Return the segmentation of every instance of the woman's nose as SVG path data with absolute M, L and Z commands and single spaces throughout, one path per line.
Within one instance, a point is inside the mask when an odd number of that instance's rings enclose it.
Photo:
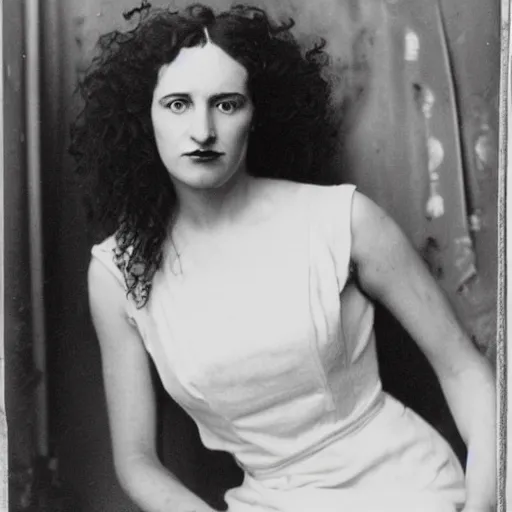
M 198 109 L 194 114 L 190 134 L 193 141 L 202 146 L 209 145 L 216 140 L 216 132 L 212 116 L 208 109 Z

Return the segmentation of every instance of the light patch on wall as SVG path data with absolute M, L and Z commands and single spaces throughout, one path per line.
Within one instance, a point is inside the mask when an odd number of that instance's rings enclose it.
M 435 174 L 437 177 L 438 173 L 434 171 L 436 171 L 441 164 L 444 158 L 444 149 L 442 144 L 440 140 L 434 137 L 430 136 L 427 141 L 428 159 L 428 169 L 431 174 Z
M 432 90 L 425 86 L 421 88 L 421 110 L 425 119 L 427 138 L 426 143 L 427 149 L 429 180 L 429 195 L 426 205 L 426 215 L 428 219 L 435 219 L 441 217 L 445 214 L 445 202 L 443 197 L 440 192 L 441 187 L 440 180 L 440 176 L 438 171 L 444 159 L 445 151 L 442 142 L 437 138 L 431 134 L 430 120 L 432 116 L 434 106 L 436 99 Z
M 445 212 L 444 203 L 444 199 L 435 189 L 431 183 L 431 194 L 427 201 L 426 210 L 427 218 L 431 219 L 438 218 L 443 216 Z
M 488 130 L 488 132 L 481 134 L 477 139 L 475 145 L 475 150 L 476 160 L 477 166 L 479 171 L 483 171 L 493 163 L 495 151 L 495 144 L 493 143 L 491 134 Z
M 477 274 L 474 262 L 474 258 L 473 243 L 469 236 L 465 235 L 455 239 L 455 264 L 460 274 L 460 280 L 457 289 L 461 292 Z
M 428 87 L 424 87 L 423 91 L 422 104 L 421 108 L 423 114 L 428 121 L 432 116 L 432 112 L 433 106 L 435 102 L 435 96 L 432 90 Z
M 444 199 L 439 192 L 439 174 L 437 170 L 441 164 L 444 158 L 444 149 L 442 143 L 437 139 L 431 136 L 427 139 L 428 164 L 428 168 L 430 179 L 430 195 L 426 206 L 426 210 L 428 218 L 438 218 L 444 215 L 445 210 L 444 205 Z
M 417 61 L 419 57 L 420 43 L 418 35 L 412 29 L 407 29 L 405 36 L 405 47 L 404 45 L 405 56 L 404 57 L 406 61 Z

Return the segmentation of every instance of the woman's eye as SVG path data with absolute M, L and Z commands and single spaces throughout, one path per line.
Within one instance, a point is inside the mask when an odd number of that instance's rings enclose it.
M 177 99 L 178 100 L 174 100 L 167 104 L 167 108 L 169 108 L 172 112 L 177 113 L 181 113 L 185 111 L 187 107 L 188 106 L 186 101 L 185 100 Z
M 223 101 L 217 104 L 217 106 L 221 112 L 226 114 L 230 114 L 234 112 L 239 108 L 239 106 L 238 102 L 231 100 L 229 101 Z

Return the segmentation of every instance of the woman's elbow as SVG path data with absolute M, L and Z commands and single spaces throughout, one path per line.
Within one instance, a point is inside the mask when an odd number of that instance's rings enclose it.
M 162 466 L 156 454 L 151 454 L 142 452 L 133 453 L 114 456 L 114 467 L 116 476 L 122 488 L 127 494 L 132 495 L 134 494 L 134 488 L 141 480 L 141 475 L 147 473 L 147 468 L 149 467 L 158 468 Z

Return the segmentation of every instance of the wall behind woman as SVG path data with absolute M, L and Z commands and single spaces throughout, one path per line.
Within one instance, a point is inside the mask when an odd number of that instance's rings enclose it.
M 300 38 L 311 32 L 326 37 L 338 83 L 335 100 L 346 111 L 344 144 L 334 165 L 341 181 L 352 181 L 391 212 L 424 255 L 474 338 L 492 357 L 495 327 L 496 201 L 497 152 L 498 14 L 496 2 L 476 0 L 425 2 L 421 0 L 282 0 L 258 0 L 253 3 L 264 6 L 274 15 L 293 15 Z M 132 0 L 47 0 L 44 4 L 43 148 L 47 326 L 50 369 L 50 429 L 53 452 L 59 460 L 59 478 L 76 511 L 95 512 L 135 511 L 118 487 L 113 472 L 101 376 L 99 349 L 91 324 L 87 305 L 86 276 L 90 244 L 81 203 L 80 185 L 71 172 L 72 163 L 67 153 L 67 127 L 80 106 L 72 95 L 76 82 L 90 60 L 98 36 L 108 30 L 128 26 L 121 13 L 138 5 Z M 427 366 L 404 333 L 382 311 L 379 315 L 379 339 L 385 384 L 425 414 L 454 443 L 459 442 Z M 241 475 L 228 458 L 214 457 L 198 446 L 196 429 L 171 401 L 164 400 L 162 450 L 167 464 L 178 472 L 191 487 L 218 504 L 221 487 L 235 483 Z M 229 7 L 230 0 L 209 0 L 204 3 L 217 7 Z M 191 3 L 181 0 L 170 3 L 176 8 Z M 167 5 L 164 0 L 157 0 L 152 5 Z
M 45 289 L 50 405 L 50 449 L 58 464 L 56 478 L 59 489 L 54 494 L 59 498 L 48 507 L 53 511 L 65 510 L 98 512 L 107 510 L 129 512 L 137 510 L 121 490 L 114 475 L 101 374 L 99 347 L 90 320 L 87 297 L 86 276 L 90 248 L 79 183 L 72 172 L 73 163 L 67 153 L 69 124 L 79 107 L 72 97 L 85 58 L 82 49 L 84 19 L 98 20 L 97 11 L 87 11 L 94 2 L 48 0 L 42 3 L 43 72 L 41 89 L 43 97 L 42 127 L 45 267 Z M 93 7 L 100 7 L 98 1 Z
M 26 149 L 26 133 L 24 119 L 24 96 L 25 80 L 23 67 L 25 47 L 21 34 L 23 30 L 23 11 L 19 2 L 7 2 L 3 8 L 2 24 L 3 78 L 3 113 L 6 130 L 2 132 L 4 150 L 3 199 L 4 244 L 2 248 L 3 253 L 5 306 L 4 315 L 5 322 L 3 335 L 5 346 L 5 392 L 8 433 L 9 509 L 16 511 L 30 503 L 33 479 L 32 466 L 34 453 L 33 428 L 35 420 L 34 409 L 34 392 L 38 379 L 32 359 L 32 328 L 30 310 L 29 238 L 28 231 L 28 191 L 25 153 Z

